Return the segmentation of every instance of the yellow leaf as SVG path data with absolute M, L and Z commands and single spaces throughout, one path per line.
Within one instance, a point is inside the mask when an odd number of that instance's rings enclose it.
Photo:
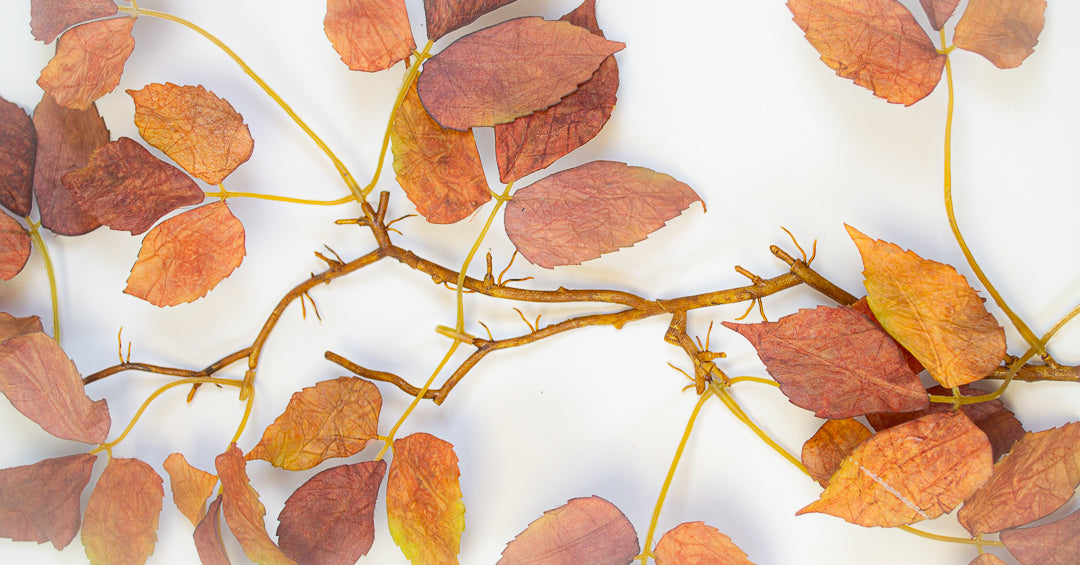
M 387 510 L 388 526 L 393 539 L 413 565 L 430 565 L 457 564 L 461 533 L 464 529 L 464 505 L 461 499 L 457 461 L 452 445 L 429 434 L 417 433 L 394 441 L 394 452 L 387 483 Z

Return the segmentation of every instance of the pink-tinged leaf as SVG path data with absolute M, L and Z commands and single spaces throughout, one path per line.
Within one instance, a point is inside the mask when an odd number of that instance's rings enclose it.
M 1018 67 L 1033 51 L 1045 22 L 1044 14 L 1047 4 L 1045 0 L 971 0 L 957 24 L 953 36 L 953 42 L 956 47 L 982 55 L 998 67 L 1003 69 Z
M 935 30 L 940 30 L 952 15 L 960 0 L 919 0 L 928 18 L 932 28 Z
M 424 0 L 424 8 L 427 27 L 427 35 L 433 41 L 437 40 L 446 34 L 462 27 L 474 21 L 481 16 L 515 0 Z
M 223 512 L 230 529 L 249 559 L 260 565 L 291 565 L 296 563 L 284 554 L 272 540 L 266 530 L 264 522 L 265 508 L 259 500 L 258 494 L 249 483 L 244 456 L 234 443 L 228 450 L 216 458 L 216 467 L 223 491 Z
M 191 466 L 181 453 L 173 453 L 167 457 L 163 465 L 170 478 L 170 485 L 174 502 L 182 514 L 189 519 L 193 525 L 198 525 L 205 513 L 205 505 L 218 481 L 216 476 Z
M 28 260 L 31 249 L 31 238 L 26 229 L 17 221 L 5 212 L 0 211 L 0 281 L 10 280 L 22 270 Z
M 497 565 L 521 565 L 542 563 L 546 565 L 573 565 L 586 563 L 598 565 L 627 565 L 639 552 L 639 544 L 635 530 L 624 514 L 614 505 L 600 497 L 575 498 L 562 506 L 545 512 L 541 517 L 534 521 L 512 541 L 507 544 Z
M 681 524 L 664 534 L 653 551 L 657 565 L 684 565 L 699 564 L 736 565 L 753 565 L 746 554 L 725 535 L 718 530 L 701 522 L 690 522 Z
M 103 18 L 118 14 L 117 6 L 113 0 L 31 0 L 31 30 L 34 38 L 47 44 L 51 42 L 69 27 L 94 19 Z
M 465 510 L 459 485 L 458 459 L 451 444 L 427 433 L 416 433 L 394 441 L 393 456 L 388 475 L 386 501 L 388 526 L 393 539 L 413 565 L 429 565 L 456 564 L 461 534 L 465 527 Z
M 667 175 L 645 168 L 607 161 L 596 161 L 556 173 L 515 192 L 505 211 L 504 219 L 506 232 L 520 253 L 533 263 L 546 268 L 579 263 L 636 243 L 664 225 L 700 198 L 691 188 Z
M 137 459 L 112 458 L 94 488 L 87 505 L 81 536 L 86 553 L 92 564 L 103 563 L 121 565 L 141 565 L 153 553 L 157 538 L 156 533 L 164 496 L 163 481 L 150 465 Z
M 328 0 L 326 15 L 324 19 L 324 31 L 344 63 L 352 70 L 372 72 L 387 69 L 408 57 L 416 46 L 412 33 L 404 0 Z
M 880 327 L 880 323 L 878 322 L 871 309 L 865 296 L 864 296 L 849 306 L 861 313 Z M 900 344 L 894 340 L 913 373 L 917 374 L 921 373 L 925 369 L 915 356 L 908 351 Z
M 0 344 L 0 389 L 16 409 L 56 437 L 92 444 L 100 444 L 106 439 L 110 426 L 110 416 L 105 400 L 92 401 L 85 392 L 82 380 L 75 366 L 55 341 L 43 333 L 31 333 L 9 339 Z
M 993 554 L 985 553 L 978 556 L 974 559 L 967 565 L 1009 565 L 1005 561 Z M 1027 565 L 1035 565 L 1033 564 L 1024 564 Z
M 809 475 L 823 487 L 827 487 L 830 479 L 846 457 L 860 444 L 871 437 L 873 433 L 860 422 L 851 418 L 827 420 L 811 438 L 804 443 L 801 453 L 801 460 Z
M 219 494 L 210 504 L 206 513 L 196 527 L 193 536 L 197 551 L 202 565 L 231 565 L 221 536 L 220 511 L 223 495 Z
M 1074 565 L 1080 561 L 1080 511 L 1075 511 L 1065 518 L 1048 524 L 1027 528 L 1006 530 L 1001 532 L 1000 540 L 1014 557 L 1023 565 Z
M 86 109 L 97 99 L 110 92 L 118 85 L 127 59 L 135 47 L 131 32 L 136 18 L 121 17 L 82 24 L 65 33 L 59 40 L 56 53 L 41 73 L 37 83 L 62 106 L 77 109 Z
M 37 146 L 37 137 L 33 122 L 28 114 L 15 104 L 0 98 L 0 204 L 19 216 L 26 216 L 31 212 L 32 200 L 33 176 Z
M 93 151 L 109 142 L 110 134 L 93 103 L 87 110 L 73 110 L 59 106 L 50 95 L 45 94 L 35 110 L 33 120 L 37 134 L 37 153 L 33 180 L 34 192 L 43 226 L 57 234 L 70 236 L 81 235 L 100 227 L 100 223 L 81 208 L 61 182 L 64 174 L 86 166 Z
M 277 532 L 282 552 L 300 563 L 316 563 L 326 565 L 351 565 L 370 550 L 375 537 L 374 512 L 378 494 L 386 468 L 386 461 L 380 460 L 330 468 L 319 473 L 306 482 L 289 497 L 278 519 L 280 523 Z
M 23 318 L 17 318 L 7 313 L 0 312 L 0 343 L 12 338 L 31 333 L 40 332 L 44 332 L 40 319 L 36 316 L 31 316 Z
M 96 456 L 88 454 L 79 454 L 64 457 L 47 459 L 31 465 L 0 469 L 0 536 L 17 541 L 51 542 L 58 550 L 66 547 L 74 538 L 81 525 L 81 495 L 91 477 Z
M 514 119 L 552 106 L 592 76 L 604 59 L 625 47 L 623 43 L 609 41 L 578 26 L 565 22 L 530 17 L 511 20 L 473 33 L 458 40 L 424 63 L 424 71 L 417 80 L 418 94 L 429 114 L 444 127 L 460 130 L 509 122 Z

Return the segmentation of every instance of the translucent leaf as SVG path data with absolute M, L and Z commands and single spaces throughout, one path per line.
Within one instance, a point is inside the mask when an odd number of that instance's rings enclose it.
M 189 519 L 193 525 L 198 525 L 204 516 L 206 503 L 218 481 L 216 476 L 191 466 L 181 453 L 173 453 L 167 457 L 163 465 L 170 478 L 170 485 L 174 502 L 182 514 Z
M 951 17 L 960 0 L 919 0 L 929 20 L 932 28 L 935 30 L 941 30 L 944 26 L 947 20 Z
M 412 33 L 404 0 L 328 0 L 324 26 L 324 31 L 344 63 L 352 70 L 372 72 L 387 69 L 410 55 L 416 46 Z
M 264 522 L 265 508 L 259 500 L 258 493 L 249 484 L 244 457 L 234 443 L 227 451 L 216 458 L 216 467 L 223 489 L 223 510 L 228 526 L 250 560 L 260 565 L 291 565 L 296 562 L 286 556 L 271 539 L 266 530 Z
M 956 47 L 980 54 L 1000 68 L 1014 68 L 1020 65 L 1033 51 L 1045 23 L 1044 14 L 1047 4 L 1045 0 L 971 0 L 957 24 L 953 36 L 953 42 Z
M 205 514 L 196 527 L 193 536 L 197 551 L 203 565 L 230 565 L 230 561 L 227 555 L 221 535 L 220 512 L 223 497 L 220 493 L 210 504 Z
M 550 565 L 574 565 L 584 563 L 600 565 L 627 565 L 639 552 L 639 544 L 636 532 L 624 514 L 614 505 L 599 496 L 571 499 L 563 506 L 547 511 L 511 541 L 504 550 L 497 565 L 521 565 L 541 562 Z M 538 556 L 544 556 L 545 560 L 539 561 Z
M 827 420 L 811 438 L 804 443 L 801 453 L 801 461 L 811 477 L 823 487 L 827 487 L 830 479 L 846 457 L 861 443 L 871 437 L 873 433 L 857 420 L 847 418 L 838 420 Z
M 57 234 L 71 236 L 84 234 L 100 226 L 99 222 L 83 210 L 62 183 L 63 175 L 87 165 L 93 151 L 109 142 L 110 134 L 94 103 L 87 110 L 73 110 L 59 106 L 50 95 L 45 94 L 35 110 L 33 120 L 37 134 L 37 154 L 33 182 L 34 192 L 43 226 Z
M 31 0 L 31 30 L 34 38 L 47 44 L 51 42 L 65 30 L 73 25 L 94 19 L 115 15 L 118 11 L 117 6 L 113 0 Z
M 37 83 L 62 106 L 77 109 L 86 109 L 97 99 L 113 90 L 118 85 L 126 61 L 134 48 L 134 40 L 131 34 L 135 19 L 128 16 L 82 24 L 65 33 L 58 42 L 56 54 L 43 70 Z
M 26 216 L 31 212 L 33 180 L 37 144 L 36 133 L 33 122 L 27 113 L 15 104 L 0 98 L 0 204 L 19 216 Z
M 690 522 L 681 524 L 664 534 L 654 550 L 656 565 L 712 564 L 733 565 L 753 565 L 744 552 L 732 542 L 730 538 L 716 529 L 701 522 Z
M 968 563 L 971 565 L 1008 565 L 1005 561 L 993 554 L 987 553 L 983 553 Z
M 58 550 L 64 548 L 73 540 L 81 525 L 81 495 L 91 477 L 96 455 L 79 454 L 64 457 L 48 459 L 30 465 L 0 469 L 0 536 L 17 541 L 51 542 Z
M 1076 511 L 1063 519 L 1050 523 L 1028 528 L 1006 530 L 1001 532 L 1000 539 L 1012 555 L 1023 565 L 1073 565 L 1080 562 L 1080 511 Z
M 153 553 L 157 538 L 156 533 L 164 495 L 161 477 L 146 463 L 136 459 L 111 458 L 87 502 L 86 515 L 82 529 L 81 539 L 90 562 L 94 564 L 142 564 Z
M 31 249 L 31 241 L 29 233 L 20 223 L 3 211 L 0 211 L 0 281 L 10 280 L 22 270 L 28 260 Z
M 458 461 L 451 444 L 427 433 L 416 433 L 394 441 L 393 456 L 389 471 L 387 485 L 387 514 L 389 530 L 394 541 L 413 565 L 429 565 L 456 564 L 461 534 L 465 526 L 464 516 L 465 510 L 460 491 Z
M 31 316 L 23 318 L 17 318 L 7 313 L 0 312 L 0 343 L 14 337 L 36 332 L 43 332 L 41 321 L 37 316 Z
M 424 0 L 424 8 L 426 20 L 428 37 L 432 40 L 437 40 L 447 33 L 460 28 L 474 21 L 481 16 L 515 0 Z

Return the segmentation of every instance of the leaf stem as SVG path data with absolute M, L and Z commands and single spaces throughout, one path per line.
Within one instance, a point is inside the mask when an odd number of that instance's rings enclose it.
M 25 218 L 28 225 L 28 233 L 36 249 L 37 249 L 43 260 L 49 282 L 52 311 L 53 325 L 53 338 L 59 345 L 61 340 L 59 306 L 57 280 L 54 266 L 50 254 L 39 229 L 40 223 L 32 221 L 29 217 Z
M 737 418 L 750 428 L 753 432 L 769 446 L 779 454 L 790 462 L 805 474 L 809 475 L 808 471 L 798 458 L 793 455 L 771 438 L 767 433 L 754 423 L 738 404 L 727 390 L 727 388 L 719 383 L 713 382 L 709 386 L 713 392 Z
M 300 204 L 324 206 L 334 206 L 348 203 L 355 202 L 355 198 L 351 195 L 332 200 L 321 200 L 305 199 L 290 197 L 247 192 L 230 192 L 221 187 L 221 190 L 214 192 L 205 192 L 206 198 L 221 198 L 221 199 L 242 197 L 281 202 Z
M 925 538 L 937 541 L 973 545 L 981 548 L 982 546 L 1001 547 L 1005 545 L 999 541 L 987 540 L 979 538 L 966 538 L 940 535 L 921 530 L 908 525 L 900 525 L 897 529 Z

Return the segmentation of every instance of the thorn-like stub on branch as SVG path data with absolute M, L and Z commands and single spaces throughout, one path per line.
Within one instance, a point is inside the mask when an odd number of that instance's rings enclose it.
M 770 245 L 770 251 L 772 254 L 786 263 L 790 266 L 795 264 L 795 259 L 782 249 L 775 245 Z

